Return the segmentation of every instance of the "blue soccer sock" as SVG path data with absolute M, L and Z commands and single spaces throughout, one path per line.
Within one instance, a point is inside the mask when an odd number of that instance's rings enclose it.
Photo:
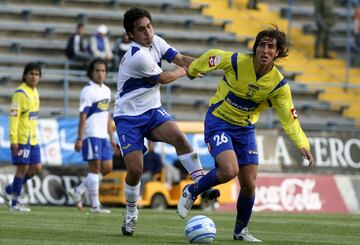
M 13 186 L 12 184 L 8 184 L 5 188 L 5 192 L 9 195 L 11 195 L 13 192 Z M 25 178 L 24 176 L 22 183 L 23 181 L 23 185 L 25 185 L 27 181 L 27 180 L 31 178 L 29 175 L 25 175 Z
M 27 181 L 28 180 L 32 178 L 33 177 L 31 177 L 27 174 L 26 174 L 23 179 L 23 185 L 25 185 Z
M 246 197 L 240 192 L 237 203 L 237 214 L 235 226 L 234 231 L 235 234 L 239 234 L 244 227 L 247 227 L 249 221 L 252 213 L 252 209 L 254 204 L 255 196 L 248 198 Z
M 12 184 L 8 184 L 5 188 L 5 190 L 6 194 L 11 195 L 13 192 Z
M 197 182 L 189 186 L 189 191 L 193 196 L 197 196 L 201 193 L 216 185 L 220 184 L 220 181 L 218 180 L 217 173 L 217 168 L 214 168 L 204 176 Z
M 12 204 L 13 206 L 17 204 L 18 202 L 18 197 L 20 196 L 22 189 L 23 181 L 23 177 L 19 177 L 15 176 L 14 179 L 12 186 L 13 194 Z

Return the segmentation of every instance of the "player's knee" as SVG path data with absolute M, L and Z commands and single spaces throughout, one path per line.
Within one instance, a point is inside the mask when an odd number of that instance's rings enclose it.
M 234 178 L 238 175 L 238 170 L 239 172 L 238 168 L 233 168 L 229 167 L 229 168 L 220 169 L 219 175 L 220 181 L 225 182 L 229 181 Z
M 128 173 L 128 174 L 134 178 L 140 179 L 142 174 L 143 170 L 141 166 L 133 166 L 127 169 Z
M 253 197 L 255 194 L 256 185 L 255 182 L 249 182 L 251 183 L 247 183 L 241 186 L 241 191 L 244 196 L 249 197 Z
M 105 166 L 100 169 L 102 170 L 100 170 L 102 175 L 104 176 L 108 174 L 112 171 L 112 166 Z

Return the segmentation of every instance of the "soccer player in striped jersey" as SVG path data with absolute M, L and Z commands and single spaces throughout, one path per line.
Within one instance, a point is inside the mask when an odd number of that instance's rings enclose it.
M 100 58 L 96 58 L 88 66 L 87 74 L 90 80 L 88 84 L 81 90 L 80 98 L 78 136 L 75 145 L 75 151 L 82 151 L 83 159 L 88 162 L 88 174 L 83 182 L 73 190 L 68 193 L 80 210 L 83 209 L 81 197 L 87 189 L 88 190 L 92 208 L 89 210 L 93 213 L 110 213 L 110 210 L 104 209 L 101 205 L 99 199 L 99 185 L 100 179 L 99 174 L 101 173 L 103 176 L 112 171 L 112 164 L 113 148 L 116 146 L 113 137 L 112 120 L 109 114 L 109 107 L 111 99 L 111 92 L 109 87 L 104 84 L 108 70 L 106 62 Z
M 179 159 L 195 181 L 199 180 L 204 174 L 198 155 L 192 148 L 170 114 L 161 106 L 160 93 L 160 84 L 166 84 L 174 81 L 178 78 L 186 75 L 184 67 L 188 66 L 194 58 L 182 55 L 162 38 L 154 34 L 151 15 L 146 9 L 132 8 L 124 13 L 123 25 L 132 42 L 130 48 L 123 57 L 120 63 L 117 84 L 118 88 L 115 99 L 114 119 L 122 151 L 127 168 L 127 173 L 125 181 L 126 213 L 122 227 L 122 233 L 129 236 L 134 233 L 138 216 L 137 203 L 140 192 L 140 180 L 143 169 L 143 160 L 144 138 L 154 141 L 169 143 L 175 147 Z M 161 64 L 162 59 L 172 62 L 179 66 L 173 71 L 162 71 Z M 215 196 L 219 195 L 218 190 L 210 190 Z
M 274 107 L 280 119 L 283 129 L 297 147 L 304 158 L 308 160 L 309 166 L 314 166 L 315 162 L 310 149 L 309 143 L 300 125 L 292 100 L 290 86 L 275 66 L 274 61 L 279 58 L 285 58 L 288 54 L 288 42 L 285 34 L 276 27 L 259 32 L 254 43 L 252 56 L 239 53 L 213 49 L 208 51 L 192 62 L 188 70 L 189 77 L 193 78 L 214 70 L 223 70 L 224 74 L 215 94 L 210 100 L 210 104 L 205 121 L 205 140 L 211 154 L 217 162 L 216 167 L 206 174 L 198 183 L 187 186 L 184 190 L 178 204 L 178 212 L 181 218 L 185 218 L 190 210 L 196 197 L 204 190 L 229 181 L 237 176 L 240 184 L 241 190 L 238 198 L 236 223 L 233 236 L 234 240 L 243 240 L 253 242 L 261 242 L 248 232 L 247 226 L 251 215 L 254 202 L 258 161 L 257 148 L 255 138 L 255 125 L 258 120 L 260 112 L 270 107 Z
M 41 66 L 37 63 L 31 62 L 26 65 L 23 72 L 22 83 L 14 92 L 10 109 L 10 136 L 12 160 L 13 163 L 16 167 L 16 172 L 12 184 L 6 186 L 4 191 L 1 194 L 6 204 L 9 204 L 11 211 L 30 212 L 31 210 L 19 203 L 19 196 L 21 195 L 22 189 L 28 179 L 39 173 L 42 168 L 39 143 L 37 137 L 37 125 L 40 103 L 37 86 L 41 77 Z

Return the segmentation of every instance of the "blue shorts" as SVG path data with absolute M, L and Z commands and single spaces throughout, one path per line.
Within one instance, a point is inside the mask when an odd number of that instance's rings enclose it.
M 152 109 L 140 115 L 136 116 L 118 116 L 114 118 L 121 148 L 123 155 L 137 150 L 146 151 L 146 147 L 144 145 L 144 137 L 151 139 L 150 134 L 153 129 L 157 127 L 161 124 L 167 121 L 174 120 L 171 115 L 166 112 L 162 107 Z
M 41 158 L 40 149 L 39 145 L 22 144 L 18 144 L 18 149 L 17 154 L 16 156 L 12 156 L 12 161 L 14 165 L 22 164 L 27 165 L 41 164 Z
M 221 119 L 216 117 L 209 111 L 206 116 L 205 123 L 205 128 L 204 137 L 210 153 L 215 160 L 217 155 L 226 150 L 233 150 L 237 156 L 237 160 L 239 165 L 253 164 L 258 164 L 258 157 L 256 141 L 255 136 L 255 126 L 237 126 L 229 123 Z
M 82 153 L 84 161 L 95 160 L 111 160 L 113 155 L 112 148 L 110 141 L 107 139 L 92 137 L 88 137 L 83 140 Z

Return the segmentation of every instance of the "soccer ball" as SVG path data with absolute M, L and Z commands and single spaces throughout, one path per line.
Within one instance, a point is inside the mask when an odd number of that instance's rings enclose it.
M 216 237 L 216 227 L 214 222 L 209 218 L 203 215 L 198 215 L 189 219 L 185 227 L 185 235 L 187 240 L 191 243 L 200 243 L 205 244 L 210 243 L 214 241 Z

